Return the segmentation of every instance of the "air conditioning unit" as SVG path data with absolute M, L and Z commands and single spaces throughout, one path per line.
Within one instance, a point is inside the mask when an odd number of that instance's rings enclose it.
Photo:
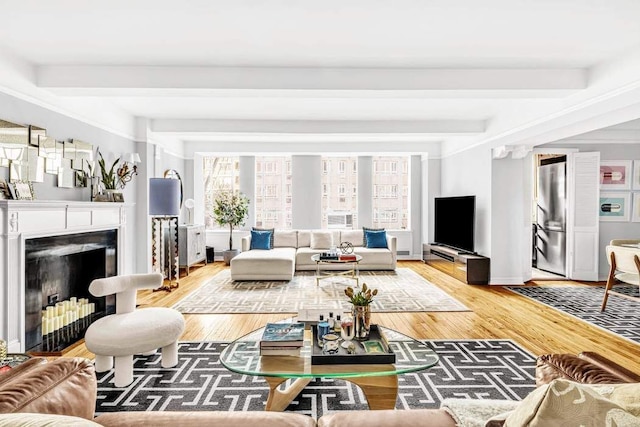
M 328 224 L 328 228 L 353 228 L 353 214 L 328 214 L 327 219 Z

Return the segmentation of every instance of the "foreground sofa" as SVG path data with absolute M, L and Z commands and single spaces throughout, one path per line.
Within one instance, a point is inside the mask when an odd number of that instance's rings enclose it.
M 311 259 L 312 255 L 325 252 L 332 246 L 338 247 L 343 242 L 350 242 L 353 246 L 353 253 L 360 255 L 362 259 L 358 265 L 358 270 L 395 270 L 397 262 L 397 240 L 395 236 L 387 234 L 387 248 L 368 248 L 363 245 L 364 235 L 363 230 L 275 230 L 273 237 L 273 248 L 268 250 L 258 249 L 251 249 L 251 235 L 242 238 L 241 248 L 242 252 L 231 260 L 231 278 L 236 281 L 251 280 L 292 280 L 295 271 L 312 271 L 316 269 L 316 263 Z M 322 270 L 338 270 L 345 269 L 344 265 L 322 265 Z
M 92 362 L 82 358 L 61 358 L 48 362 L 42 358 L 34 358 L 29 361 L 0 376 L 0 426 L 16 426 L 31 422 L 30 427 L 49 425 L 55 421 L 71 426 L 174 426 L 197 427 L 207 426 L 226 427 L 249 425 L 284 427 L 316 427 L 316 421 L 309 417 L 297 413 L 256 411 L 240 412 L 208 411 L 178 412 L 120 412 L 104 414 L 94 418 L 97 384 Z M 639 386 L 640 376 L 594 353 L 582 353 L 578 355 L 548 355 L 538 358 L 536 372 L 537 384 L 543 386 L 544 381 L 560 381 L 567 380 L 599 384 L 628 383 L 633 386 Z M 317 425 L 323 427 L 394 427 L 456 427 L 456 420 L 444 409 L 418 409 L 414 410 L 355 411 L 343 411 L 325 415 L 318 420 Z M 484 402 L 480 400 L 465 399 L 467 403 Z M 503 424 L 497 420 L 491 427 Z M 58 415 L 67 417 L 57 419 Z

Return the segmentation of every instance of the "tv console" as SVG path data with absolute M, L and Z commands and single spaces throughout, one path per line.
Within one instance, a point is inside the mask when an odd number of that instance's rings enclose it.
M 490 259 L 481 255 L 473 254 L 444 246 L 435 244 L 423 244 L 423 261 L 427 264 L 434 267 L 467 284 L 489 284 L 490 263 Z

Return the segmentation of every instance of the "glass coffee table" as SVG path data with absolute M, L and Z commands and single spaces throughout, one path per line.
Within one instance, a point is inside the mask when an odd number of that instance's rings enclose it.
M 348 260 L 330 259 L 321 259 L 320 254 L 313 254 L 310 259 L 316 263 L 316 283 L 318 287 L 321 279 L 339 276 L 349 278 L 355 280 L 357 288 L 359 285 L 359 273 L 358 269 L 359 263 L 362 259 L 362 255 L 355 254 L 355 259 Z M 345 268 L 338 270 L 330 270 L 320 268 L 325 265 L 341 265 Z
M 390 347 L 396 354 L 396 364 L 354 364 L 312 365 L 311 361 L 312 339 L 310 330 L 305 330 L 305 338 L 301 356 L 260 356 L 259 344 L 264 328 L 252 332 L 232 342 L 221 353 L 220 360 L 223 366 L 229 370 L 239 374 L 264 377 L 269 385 L 270 390 L 266 404 L 266 410 L 275 411 L 283 411 L 297 395 L 315 378 L 337 378 L 349 381 L 359 386 L 367 399 L 369 409 L 391 409 L 395 407 L 398 391 L 398 375 L 423 370 L 434 366 L 439 360 L 437 354 L 423 343 L 391 329 L 379 326 L 385 336 Z M 277 388 L 288 379 L 296 379 L 285 391 Z

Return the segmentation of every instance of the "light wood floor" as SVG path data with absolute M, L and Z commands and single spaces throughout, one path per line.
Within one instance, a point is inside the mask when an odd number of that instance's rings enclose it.
M 565 352 L 596 351 L 640 374 L 640 346 L 567 315 L 504 289 L 499 286 L 479 286 L 467 285 L 419 261 L 400 261 L 398 267 L 410 268 L 466 305 L 472 312 L 390 313 L 373 313 L 373 323 L 379 323 L 418 339 L 511 339 L 536 355 L 555 352 Z M 186 314 L 185 318 L 187 326 L 182 337 L 183 341 L 230 341 L 270 322 L 291 316 L 286 314 Z M 204 266 L 191 269 L 189 276 L 180 277 L 180 288 L 170 293 L 162 292 L 140 291 L 137 302 L 143 306 L 171 306 L 205 282 L 225 267 L 221 261 Z M 79 356 L 93 358 L 82 342 L 65 352 L 64 356 Z M 534 283 L 538 286 L 550 286 L 562 284 L 589 286 L 594 284 L 571 282 L 539 281 Z

